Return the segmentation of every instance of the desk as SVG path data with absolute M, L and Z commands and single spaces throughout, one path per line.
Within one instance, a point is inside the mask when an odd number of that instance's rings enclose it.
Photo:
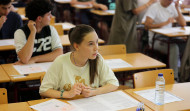
M 114 11 L 113 13 L 109 12 L 100 10 L 91 10 L 91 13 L 101 16 L 112 16 L 116 13 Z
M 4 40 L 0 40 L 0 51 L 4 51 L 13 50 L 15 49 L 14 43 L 14 39 L 2 39 Z
M 107 42 L 109 37 L 107 36 L 109 35 L 104 35 L 105 32 L 104 31 L 105 29 L 103 27 L 103 23 L 106 23 L 107 25 L 108 31 L 110 27 L 112 22 L 113 17 L 115 13 L 115 11 L 113 10 L 101 11 L 103 10 L 91 10 L 90 12 L 94 15 L 93 18 L 95 23 L 93 24 L 96 28 L 96 26 L 98 23 L 99 21 L 100 25 L 100 29 L 99 34 L 101 38 L 102 36 L 103 41 L 104 39 L 106 43 Z
M 32 109 L 30 108 L 28 103 L 26 102 L 19 102 L 21 103 L 17 103 L 5 104 L 0 104 L 0 110 L 3 111 L 32 111 Z
M 188 26 L 184 27 L 183 29 L 180 27 L 163 28 L 161 29 L 150 29 L 150 31 L 154 32 L 153 40 L 151 41 L 153 41 L 152 44 L 152 50 L 154 50 L 154 41 L 157 40 L 164 42 L 168 44 L 167 56 L 168 60 L 168 68 L 169 66 L 169 62 L 170 58 L 169 60 L 170 52 L 169 54 L 170 50 L 170 45 L 171 43 L 175 43 L 176 42 L 172 41 L 171 42 L 172 38 L 176 37 L 180 37 L 189 36 L 190 34 L 190 27 Z M 168 37 L 168 40 L 160 40 L 158 36 L 156 39 L 155 35 L 156 37 L 156 34 L 160 34 L 165 36 Z
M 72 28 L 76 26 L 75 25 L 71 23 L 67 22 L 63 22 L 65 23 L 56 23 L 53 25 L 62 25 L 63 31 L 68 31 Z
M 76 9 L 81 9 L 79 10 L 86 9 L 90 9 L 94 7 L 91 5 L 72 5 L 72 7 L 74 7 Z
M 40 76 L 46 73 L 45 72 L 41 72 L 33 74 L 29 74 L 28 76 L 20 78 L 15 78 L 10 75 L 20 75 L 17 71 L 13 66 L 13 64 L 4 64 L 0 66 L 2 66 L 2 67 L 8 75 L 12 83 L 13 82 L 17 82 L 26 81 L 34 80 L 38 80 L 42 77 Z
M 4 51 L 15 50 L 15 46 L 13 45 L 7 45 L 5 46 L 0 46 L 0 51 Z
M 10 78 L 9 77 L 0 64 L 0 83 L 10 82 Z
M 150 87 L 134 89 L 125 90 L 126 92 L 138 100 L 143 102 L 143 103 L 149 107 L 154 110 L 167 111 L 173 111 L 186 110 L 190 109 L 190 82 L 186 83 L 182 83 L 167 85 L 165 86 L 165 90 L 185 100 L 182 101 L 174 102 L 166 104 L 160 106 L 153 103 L 140 96 L 135 93 L 134 92 L 134 91 L 138 91 L 142 90 L 156 88 L 154 87 Z
M 184 14 L 188 14 L 188 16 L 190 11 L 189 8 L 185 8 L 187 9 L 181 9 L 181 13 Z
M 186 28 L 185 26 L 183 30 L 181 27 L 173 27 L 169 28 L 155 29 L 150 29 L 150 31 L 155 32 L 153 33 L 159 34 L 172 38 L 172 37 L 176 37 L 189 36 L 190 34 L 190 26 L 186 26 Z M 169 33 L 164 31 L 168 30 L 166 31 L 170 30 L 170 33 L 169 31 Z M 175 31 L 173 32 L 171 32 L 171 31 Z
M 71 0 L 54 0 L 55 3 L 64 4 L 70 4 Z
M 111 55 L 103 56 L 104 59 L 114 59 L 118 58 L 122 59 L 132 65 L 134 67 L 129 67 L 123 68 L 113 69 L 114 72 L 129 71 L 135 70 L 146 69 L 157 68 L 166 67 L 166 65 L 165 64 L 154 59 L 143 54 L 139 53 L 133 53 L 129 54 L 125 54 Z M 15 78 L 10 76 L 11 75 L 19 75 L 19 74 L 13 66 L 13 64 L 5 64 L 1 65 L 2 67 L 8 75 L 10 78 L 11 81 L 14 82 L 19 82 L 24 81 L 35 80 L 40 79 L 41 75 L 46 73 L 44 72 L 42 72 L 28 75 L 28 76 L 21 78 Z
M 61 36 L 60 37 L 61 43 L 63 47 L 68 46 L 70 46 L 70 42 L 68 36 L 69 35 L 63 35 Z M 4 46 L 0 46 L 0 51 L 6 51 L 11 50 L 15 50 L 15 46 L 13 45 L 8 45 Z M 100 44 L 104 44 L 104 40 L 100 39 L 99 39 L 98 43 Z M 12 40 L 13 40 L 13 39 L 12 38 Z
M 104 59 L 118 59 L 118 58 L 123 60 L 132 65 L 134 67 L 130 67 L 115 69 L 113 69 L 114 72 L 118 72 L 127 71 L 137 70 L 146 69 L 157 68 L 166 67 L 166 64 L 163 63 L 159 61 L 145 55 L 141 53 L 132 53 L 130 54 L 125 54 L 111 55 L 103 56 Z
M 30 106 L 44 102 L 49 100 L 51 99 L 40 99 L 42 100 L 38 100 L 28 101 L 28 103 Z M 122 111 L 136 111 L 136 107 L 131 107 L 133 108 L 123 109 L 125 110 L 119 110 Z M 148 111 L 152 111 L 152 110 L 145 105 L 145 110 Z M 65 100 L 61 99 L 57 99 L 59 100 L 63 102 L 69 103 L 66 101 L 68 100 L 63 99 Z M 34 111 L 36 111 L 35 109 Z

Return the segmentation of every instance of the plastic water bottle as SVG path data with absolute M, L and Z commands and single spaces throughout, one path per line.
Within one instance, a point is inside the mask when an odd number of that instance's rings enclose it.
M 156 83 L 155 98 L 155 103 L 158 105 L 163 105 L 164 103 L 164 99 L 165 85 L 165 80 L 162 73 L 159 73 L 157 79 L 156 78 Z

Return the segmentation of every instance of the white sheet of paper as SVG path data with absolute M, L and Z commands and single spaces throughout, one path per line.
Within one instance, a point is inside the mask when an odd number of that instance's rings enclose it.
M 52 63 L 53 62 L 47 62 L 43 63 L 39 63 L 24 65 L 13 65 L 14 68 L 22 75 L 23 74 L 27 74 L 41 72 L 46 72 L 48 68 L 49 68 Z
M 154 31 L 159 32 L 165 34 L 176 33 L 183 32 L 184 33 L 188 31 L 186 30 L 184 30 L 179 27 L 175 27 L 177 28 L 167 28 L 157 29 L 153 29 Z
M 190 8 L 184 8 L 185 11 L 190 11 Z
M 183 16 L 185 20 L 186 21 L 190 21 L 190 16 Z
M 58 1 L 63 2 L 71 2 L 71 0 L 54 0 L 56 1 L 60 2 Z
M 14 39 L 9 39 L 5 40 L 0 40 L 0 46 L 3 46 L 14 45 Z
M 41 103 L 31 106 L 30 107 L 36 110 L 41 111 L 74 111 L 75 110 L 76 111 L 76 109 L 74 109 L 74 107 L 68 104 L 61 101 L 54 99 L 50 99 L 52 100 L 49 100 L 45 102 Z
M 155 103 L 155 89 L 149 89 L 149 90 L 135 91 L 135 93 L 152 102 Z M 181 101 L 184 99 L 181 99 L 181 98 L 174 95 L 166 91 L 165 90 L 164 97 L 164 104 L 173 102 L 177 101 Z
M 119 68 L 132 67 L 134 67 L 132 65 L 121 59 L 107 59 L 105 60 L 108 65 L 111 69 Z
M 107 11 L 103 11 L 111 14 L 115 14 L 115 10 L 105 10 Z
M 112 92 L 105 94 L 98 95 L 93 97 L 86 98 L 75 100 L 67 101 L 71 104 L 82 111 L 113 111 L 118 110 L 125 109 L 133 107 L 135 107 L 137 106 L 139 102 L 134 99 L 133 98 L 129 96 L 125 93 L 121 91 L 115 91 L 117 92 Z
M 78 4 L 74 6 L 81 8 L 92 7 L 92 5 L 86 5 Z
M 76 26 L 70 23 L 64 22 L 62 25 L 63 30 L 66 29 L 70 29 Z

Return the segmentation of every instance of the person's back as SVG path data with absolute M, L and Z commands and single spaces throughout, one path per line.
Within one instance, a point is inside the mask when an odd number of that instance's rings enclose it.
M 179 9 L 179 0 L 176 1 L 174 6 L 173 1 L 174 0 L 160 0 L 160 2 L 154 4 L 150 7 L 145 15 L 146 19 L 145 22 L 145 26 L 147 29 L 158 28 L 168 28 L 172 27 L 172 22 L 173 24 L 174 18 L 183 28 L 186 24 L 185 20 Z M 183 52 L 185 45 L 184 43 L 180 43 L 179 42 L 185 42 L 184 41 L 184 40 L 180 38 L 176 37 L 171 39 L 176 39 L 178 42 L 177 44 L 175 41 L 174 43 L 170 43 L 170 49 L 168 53 L 168 43 L 157 40 L 154 41 L 154 50 L 156 50 L 164 54 L 169 54 L 169 67 L 173 69 L 175 73 L 175 79 L 178 79 L 178 64 L 180 61 L 180 53 L 184 53 Z M 152 47 L 153 38 L 153 34 L 155 33 L 149 31 L 149 46 Z M 169 41 L 170 40 L 166 37 L 162 35 L 158 34 L 157 33 L 155 37 L 165 41 Z

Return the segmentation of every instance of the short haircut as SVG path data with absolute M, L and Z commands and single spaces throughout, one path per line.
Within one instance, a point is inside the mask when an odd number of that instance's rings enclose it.
M 7 5 L 12 2 L 10 1 L 12 0 L 0 0 L 0 5 Z
M 28 3 L 25 10 L 26 14 L 26 17 L 28 17 L 30 21 L 31 20 L 35 21 L 36 20 L 38 16 L 43 16 L 50 11 L 54 10 L 53 9 L 53 4 L 49 1 L 51 0 L 32 0 L 32 1 Z

